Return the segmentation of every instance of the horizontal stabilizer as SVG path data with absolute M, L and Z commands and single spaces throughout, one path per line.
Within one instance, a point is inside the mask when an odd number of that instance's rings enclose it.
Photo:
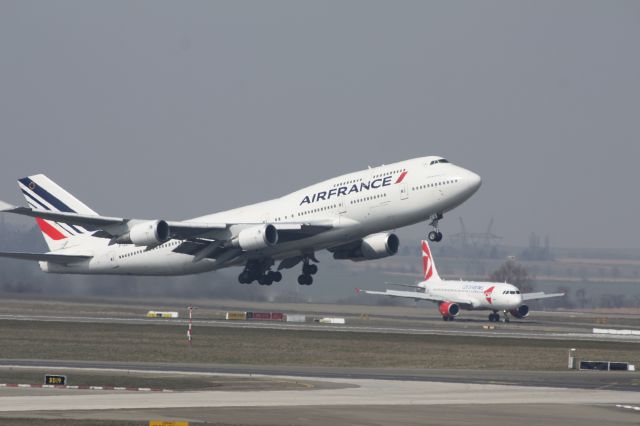
M 16 259 L 38 261 L 44 261 L 61 264 L 67 264 L 79 262 L 93 258 L 92 256 L 78 255 L 72 255 L 49 253 L 35 253 L 13 252 L 0 252 L 0 257 L 12 258 Z

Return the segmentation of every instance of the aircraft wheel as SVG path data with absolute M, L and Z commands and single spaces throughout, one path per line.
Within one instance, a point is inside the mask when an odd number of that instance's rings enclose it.
M 428 237 L 429 241 L 433 242 L 437 242 L 438 232 L 434 231 L 430 231 L 428 234 Z
M 310 285 L 313 283 L 313 279 L 311 275 L 303 274 L 298 277 L 298 283 L 301 285 Z
M 311 275 L 315 275 L 318 271 L 318 266 L 314 264 L 310 264 L 308 273 Z
M 494 322 L 494 314 L 492 313 L 491 312 L 488 316 L 488 318 L 490 322 Z
M 262 285 L 271 285 L 273 282 L 273 280 L 269 273 L 261 276 L 258 279 L 259 284 Z
M 244 284 L 250 284 L 251 282 L 248 272 L 241 272 L 243 273 L 239 274 L 238 279 L 239 283 Z
M 436 237 L 435 242 L 438 242 L 442 240 L 443 236 L 443 234 L 439 231 L 437 231 L 436 234 L 437 234 Z
M 280 282 L 282 279 L 282 273 L 278 271 L 272 273 L 274 274 L 272 275 L 274 283 L 275 282 Z

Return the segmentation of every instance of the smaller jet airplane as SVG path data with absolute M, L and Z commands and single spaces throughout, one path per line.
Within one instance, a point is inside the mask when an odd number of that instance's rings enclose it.
M 564 293 L 547 294 L 543 292 L 529 293 L 521 293 L 517 287 L 511 284 L 494 282 L 478 282 L 457 280 L 442 280 L 439 276 L 427 241 L 423 240 L 422 245 L 423 273 L 423 280 L 416 285 L 400 284 L 393 284 L 408 287 L 414 287 L 415 291 L 408 291 L 386 290 L 386 292 L 356 289 L 357 293 L 363 293 L 421 300 L 425 300 L 437 303 L 441 314 L 444 321 L 453 321 L 461 309 L 470 310 L 490 310 L 489 321 L 496 322 L 500 321 L 500 311 L 504 312 L 504 321 L 509 322 L 509 314 L 518 319 L 527 317 L 529 313 L 529 308 L 524 302 L 540 299 L 564 296 Z

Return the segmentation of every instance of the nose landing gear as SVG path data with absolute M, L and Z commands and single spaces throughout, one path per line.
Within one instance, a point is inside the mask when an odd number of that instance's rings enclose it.
M 443 217 L 442 213 L 432 215 L 430 218 L 431 220 L 428 226 L 432 226 L 435 230 L 428 232 L 428 237 L 429 241 L 433 242 L 437 242 L 441 241 L 443 237 L 442 233 L 438 230 L 438 223 Z

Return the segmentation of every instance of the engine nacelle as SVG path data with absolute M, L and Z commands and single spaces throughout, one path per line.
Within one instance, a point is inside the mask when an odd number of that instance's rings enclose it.
M 137 224 L 132 227 L 127 234 L 121 236 L 116 239 L 116 243 L 132 244 L 139 246 L 150 246 L 164 243 L 169 239 L 170 229 L 166 221 L 162 220 L 157 220 L 153 221 L 149 221 Z
M 516 318 L 521 319 L 527 317 L 529 314 L 529 307 L 526 305 L 521 305 L 516 309 L 510 310 L 511 315 L 515 317 Z
M 360 245 L 355 248 L 344 250 L 336 250 L 332 256 L 336 259 L 348 259 L 354 261 L 360 261 L 378 259 L 394 255 L 398 252 L 399 246 L 399 239 L 394 233 L 380 233 L 370 235 L 362 239 Z
M 439 305 L 439 310 L 440 314 L 444 317 L 453 317 L 457 316 L 460 310 L 459 306 L 455 303 L 449 302 L 444 302 Z
M 273 246 L 278 243 L 278 232 L 274 225 L 269 224 L 265 224 L 244 229 L 240 231 L 237 237 L 233 241 L 234 245 L 246 251 L 257 250 Z

